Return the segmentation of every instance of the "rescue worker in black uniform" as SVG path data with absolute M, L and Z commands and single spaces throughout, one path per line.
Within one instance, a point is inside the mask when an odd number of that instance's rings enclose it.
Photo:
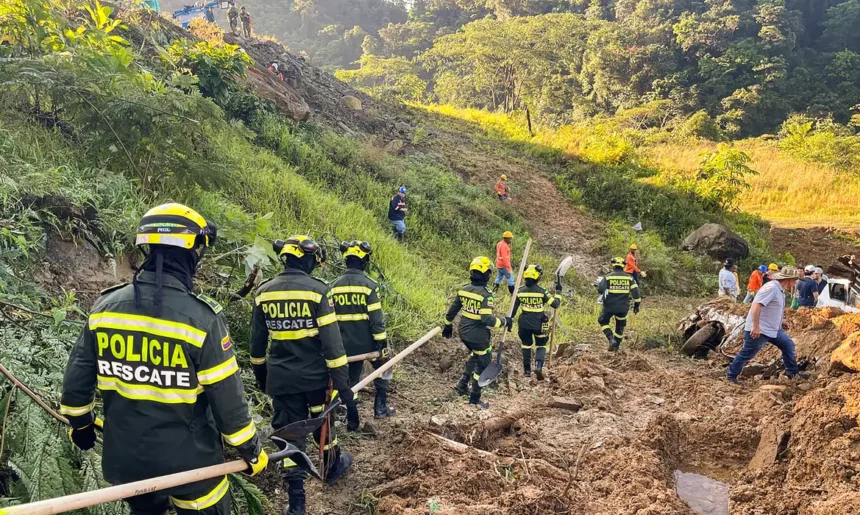
M 517 292 L 512 315 L 515 316 L 521 307 L 522 313 L 517 321 L 519 337 L 522 343 L 523 367 L 525 377 L 531 377 L 532 350 L 537 349 L 535 355 L 535 373 L 539 381 L 544 379 L 543 366 L 546 357 L 547 345 L 549 338 L 548 330 L 549 316 L 545 310 L 550 308 L 557 309 L 560 303 L 560 298 L 550 293 L 538 284 L 543 272 L 541 265 L 529 265 L 524 272 L 523 277 L 526 283 Z
M 458 331 L 460 338 L 471 353 L 464 372 L 455 388 L 457 394 L 464 395 L 468 393 L 469 379 L 471 378 L 471 394 L 468 403 L 484 409 L 489 408 L 489 402 L 479 400 L 483 389 L 477 384 L 481 374 L 490 363 L 492 349 L 490 328 L 512 327 L 512 320 L 499 318 L 493 315 L 494 300 L 493 294 L 487 287 L 493 269 L 492 260 L 482 256 L 474 259 L 470 265 L 470 284 L 464 286 L 459 290 L 446 315 L 443 337 L 450 338 L 453 334 L 453 322 L 458 313 L 462 311 Z
M 372 254 L 372 248 L 367 241 L 342 242 L 340 248 L 348 270 L 331 284 L 331 291 L 344 348 L 348 357 L 379 351 L 381 355 L 380 359 L 372 360 L 371 364 L 375 370 L 383 365 L 388 358 L 389 350 L 378 284 L 366 275 L 365 270 Z M 389 381 L 380 377 L 374 380 L 375 393 L 374 410 L 374 417 L 378 419 L 393 416 L 396 410 L 387 406 L 387 394 Z M 357 402 L 354 400 L 347 404 L 347 431 L 357 431 L 360 426 L 360 421 Z M 349 362 L 349 384 L 354 387 L 361 378 L 364 361 Z
M 272 425 L 275 429 L 316 416 L 338 394 L 345 403 L 352 402 L 353 396 L 348 383 L 348 368 L 331 292 L 325 282 L 310 276 L 314 269 L 325 262 L 325 252 L 318 244 L 306 236 L 293 236 L 285 241 L 276 241 L 273 247 L 286 268 L 281 274 L 261 284 L 256 293 L 252 319 L 250 350 L 252 366 L 260 388 L 271 396 L 274 410 Z M 351 454 L 340 451 L 332 423 L 326 429 L 329 438 L 320 443 L 323 427 L 314 432 L 314 442 L 324 449 L 323 467 L 328 484 L 333 484 L 349 470 L 353 460 Z M 284 461 L 284 480 L 289 498 L 288 515 L 301 515 L 305 513 L 305 497 L 304 482 L 308 475 L 289 459 Z M 305 450 L 305 439 L 290 442 L 301 450 Z
M 618 351 L 623 340 L 631 298 L 634 300 L 633 313 L 638 314 L 640 309 L 641 295 L 638 285 L 632 276 L 624 271 L 625 264 L 623 258 L 617 257 L 611 260 L 613 270 L 601 279 L 596 286 L 601 296 L 603 308 L 597 320 L 609 343 L 608 350 L 612 352 Z M 615 330 L 610 324 L 613 318 L 615 319 Z
M 203 252 L 215 243 L 217 228 L 192 209 L 178 204 L 165 204 L 147 211 L 137 229 L 136 245 L 148 245 L 150 250 L 132 284 L 124 284 L 105 290 L 95 303 L 84 328 L 73 349 L 64 375 L 61 413 L 69 419 L 71 441 L 83 450 L 95 446 L 95 424 L 104 428 L 103 473 L 109 484 L 121 484 L 223 463 L 222 440 L 234 447 L 249 464 L 252 475 L 261 472 L 269 462 L 249 413 L 234 347 L 221 306 L 210 298 L 192 293 L 192 280 Z M 230 515 L 231 508 L 228 478 L 223 476 L 126 499 L 133 515 L 166 514 L 172 507 L 179 514 Z M 96 387 L 103 402 L 104 421 L 94 419 Z

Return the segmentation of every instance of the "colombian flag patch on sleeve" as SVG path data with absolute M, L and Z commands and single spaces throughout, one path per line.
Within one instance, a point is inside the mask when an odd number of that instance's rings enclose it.
M 229 350 L 232 346 L 233 342 L 231 338 L 228 333 L 228 335 L 224 337 L 221 341 L 222 349 L 225 351 Z

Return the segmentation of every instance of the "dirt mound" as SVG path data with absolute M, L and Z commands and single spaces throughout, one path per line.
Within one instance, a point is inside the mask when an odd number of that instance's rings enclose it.
M 795 229 L 773 228 L 769 234 L 772 247 L 789 252 L 799 263 L 820 265 L 827 273 L 839 275 L 843 274 L 845 270 L 836 260 L 841 255 L 860 255 L 860 236 L 856 231 L 849 233 L 830 228 Z

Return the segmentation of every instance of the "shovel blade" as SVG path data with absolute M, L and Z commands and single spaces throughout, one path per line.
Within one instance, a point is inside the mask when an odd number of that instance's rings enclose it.
M 493 383 L 497 379 L 500 374 L 502 370 L 502 365 L 499 361 L 495 361 L 488 365 L 485 369 L 480 376 L 478 381 L 478 385 L 483 388 Z
M 272 435 L 271 440 L 279 447 L 279 451 L 269 456 L 270 463 L 276 463 L 288 459 L 292 460 L 298 467 L 317 479 L 322 479 L 319 472 L 306 454 L 293 445 L 278 437 Z
M 394 367 L 392 367 L 384 372 L 380 378 L 386 381 L 390 381 L 392 379 L 393 375 L 393 371 Z
M 273 432 L 272 436 L 285 440 L 299 440 L 304 438 L 324 425 L 327 415 L 338 406 L 340 405 L 340 400 L 338 397 L 323 411 L 314 418 L 300 421 L 292 423 L 277 429 Z

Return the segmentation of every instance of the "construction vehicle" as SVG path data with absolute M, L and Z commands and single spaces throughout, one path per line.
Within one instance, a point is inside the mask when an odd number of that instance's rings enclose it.
M 217 7 L 224 8 L 225 3 L 214 1 L 203 4 L 198 3 L 193 5 L 186 5 L 183 9 L 177 10 L 173 12 L 173 17 L 176 22 L 180 24 L 183 29 L 188 29 L 189 24 L 192 20 L 202 18 L 211 23 L 215 23 L 215 18 L 214 9 Z

